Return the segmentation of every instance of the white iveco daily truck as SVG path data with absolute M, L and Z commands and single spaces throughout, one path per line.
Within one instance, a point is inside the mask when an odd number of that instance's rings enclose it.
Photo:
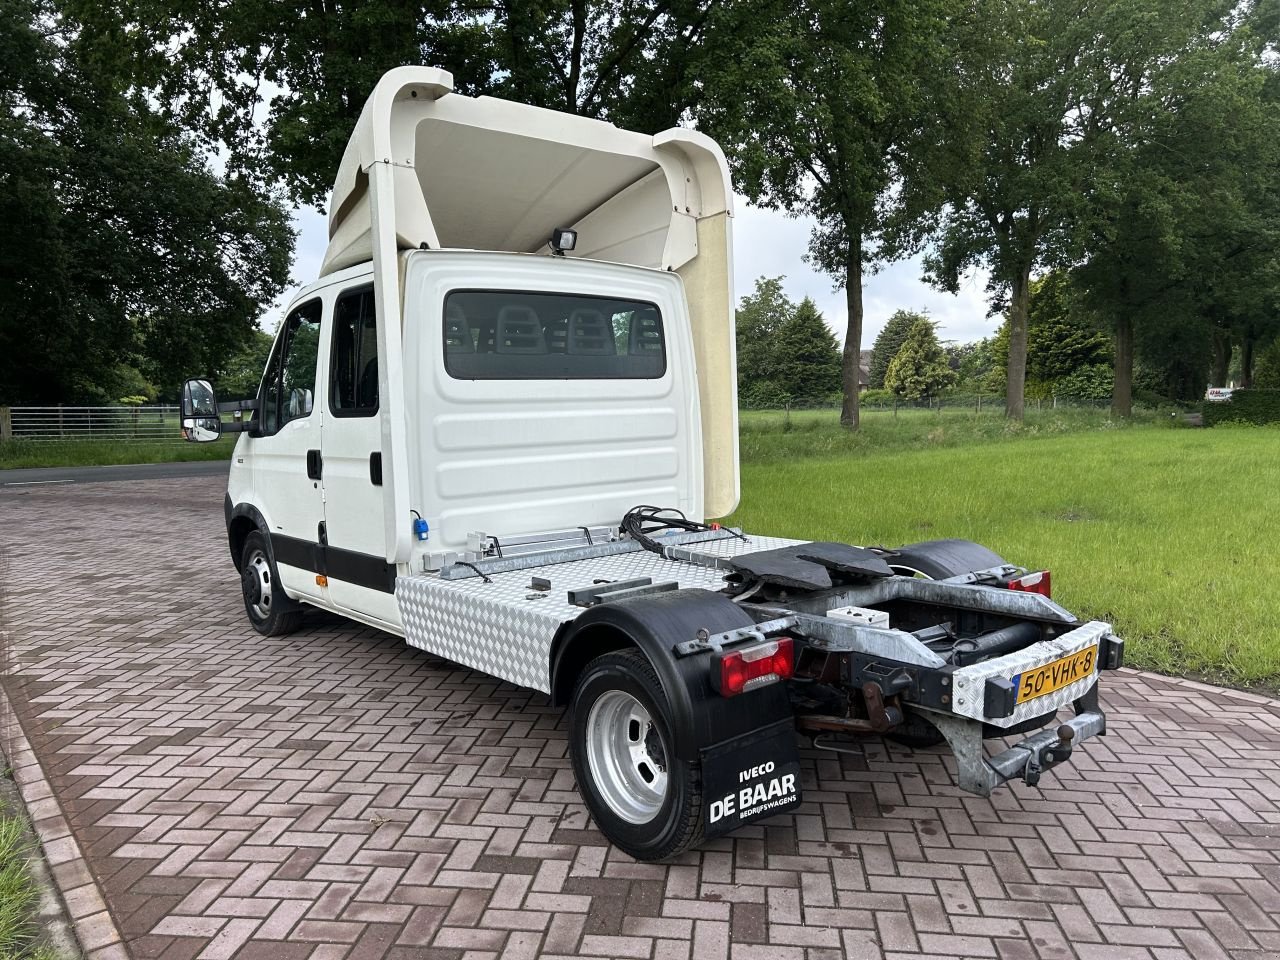
M 408 67 L 388 72 L 370 96 L 342 159 L 329 208 L 329 245 L 318 280 L 302 289 L 286 312 L 256 399 L 220 404 L 207 380 L 184 385 L 184 433 L 193 440 L 238 430 L 225 505 L 229 542 L 251 624 L 265 635 L 294 630 L 307 604 L 404 636 L 409 645 L 547 695 L 569 709 L 570 752 L 579 789 L 597 824 L 616 845 L 639 859 L 658 859 L 801 802 L 797 729 L 833 751 L 862 734 L 951 746 L 960 787 L 984 796 L 1010 778 L 1032 783 L 1106 725 L 1096 697 L 1099 671 L 1120 666 L 1124 646 L 1105 622 L 1081 622 L 1049 598 L 1049 573 L 1025 570 L 968 541 L 937 541 L 892 549 L 778 539 L 705 522 L 733 511 L 739 496 L 731 251 L 731 189 L 722 152 L 706 137 L 683 128 L 645 136 L 602 122 L 485 97 L 457 95 L 445 70 Z M 1029 736 L 988 756 L 984 739 Z

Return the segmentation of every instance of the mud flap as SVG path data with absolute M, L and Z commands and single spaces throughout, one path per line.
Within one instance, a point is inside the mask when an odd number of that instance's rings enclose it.
M 701 753 L 704 804 L 705 836 L 709 838 L 725 834 L 741 826 L 775 814 L 790 811 L 800 804 L 800 764 L 794 721 L 788 718 L 762 728 L 704 749 Z

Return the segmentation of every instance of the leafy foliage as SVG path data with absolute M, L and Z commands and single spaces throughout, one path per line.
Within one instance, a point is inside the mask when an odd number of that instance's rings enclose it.
M 782 278 L 762 278 L 756 280 L 755 293 L 742 297 L 737 314 L 737 341 L 739 396 L 741 404 L 751 407 L 779 407 L 792 403 L 812 403 L 826 400 L 840 391 L 840 353 L 835 339 L 812 300 L 806 298 L 797 306 L 786 296 L 781 287 Z
M 885 380 L 886 388 L 902 398 L 913 401 L 931 398 L 956 383 L 957 374 L 949 365 L 946 354 L 937 338 L 934 324 L 922 317 L 914 322 L 902 346 L 889 365 Z
M 912 328 L 918 320 L 927 319 L 926 315 L 905 310 L 897 310 L 889 318 L 874 342 L 869 363 L 868 381 L 870 389 L 884 389 L 887 371 L 891 362 L 901 348 Z
M 41 0 L 0 0 L 6 29 L 0 42 L 0 215 L 9 226 L 0 240 L 0 403 L 113 402 L 124 396 L 159 392 L 172 396 L 186 371 L 213 368 L 248 336 L 257 313 L 281 291 L 290 264 L 292 237 L 284 209 L 240 180 L 211 173 L 190 138 L 153 112 L 146 100 L 128 91 L 111 57 L 111 31 L 86 25 Z
M 1203 393 L 1210 355 L 1219 386 L 1226 378 L 1235 339 L 1248 356 L 1275 326 L 1279 266 L 1273 254 L 1280 239 L 1280 108 L 1275 95 L 1275 60 L 1266 51 L 1265 33 L 1255 32 L 1263 5 L 1231 6 L 1198 0 L 1170 8 L 1141 43 L 1159 43 L 1160 55 L 1126 62 L 1127 102 L 1115 111 L 1095 199 L 1102 216 L 1095 220 L 1086 262 L 1078 272 L 1092 307 L 1111 322 L 1116 338 L 1116 375 L 1113 408 L 1123 416 L 1130 408 L 1136 358 L 1161 372 L 1161 391 L 1174 398 L 1193 399 Z
M 811 237 L 809 259 L 847 291 L 848 319 L 842 362 L 842 423 L 855 428 L 858 422 L 858 380 L 863 314 L 861 277 L 877 261 L 876 241 L 883 224 L 884 201 L 896 177 L 921 176 L 927 168 L 897 161 L 901 147 L 927 114 L 926 78 L 945 75 L 944 46 L 948 16 L 961 7 L 955 0 L 890 0 L 853 4 L 838 0 L 740 0 L 715 7 L 698 70 L 701 95 L 694 107 L 700 125 L 724 145 L 740 189 L 756 204 L 814 217 L 818 225 Z
M 1260 389 L 1280 389 L 1280 338 L 1277 338 L 1264 350 L 1260 354 L 1257 361 L 1257 370 L 1253 386 Z
M 1212 426 L 1219 423 L 1240 422 L 1258 425 L 1280 423 L 1280 390 L 1260 389 L 1240 389 L 1234 391 L 1228 401 L 1205 401 L 1201 406 L 1204 426 Z
M 806 297 L 783 324 L 778 332 L 775 350 L 776 381 L 794 402 L 809 403 L 827 400 L 841 391 L 841 357 L 836 339 L 812 300 Z
M 407 64 L 442 64 L 453 74 L 456 91 L 471 95 L 489 94 L 577 114 L 611 119 L 626 127 L 655 131 L 677 123 L 690 95 L 689 58 L 702 36 L 710 7 L 694 0 L 538 0 L 498 0 L 493 4 L 458 0 L 358 1 L 308 4 L 300 16 L 296 7 L 267 0 L 232 0 L 214 5 L 192 0 L 111 0 L 131 22 L 137 77 L 190 129 L 227 151 L 231 168 L 263 184 L 283 183 L 292 199 L 319 207 L 325 202 L 342 152 L 369 92 L 386 70 Z
M 230 357 L 217 373 L 216 386 L 219 398 L 223 400 L 246 399 L 256 396 L 273 343 L 273 337 L 261 331 L 255 331 L 246 343 Z

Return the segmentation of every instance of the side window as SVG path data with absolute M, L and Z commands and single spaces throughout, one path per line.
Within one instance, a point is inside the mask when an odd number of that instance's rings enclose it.
M 274 434 L 279 428 L 279 401 L 280 391 L 279 386 L 281 359 L 286 334 L 283 328 L 275 341 L 264 376 L 260 394 L 261 398 L 259 417 L 259 434 L 264 435 Z
M 273 434 L 290 421 L 310 415 L 313 406 L 321 317 L 321 301 L 313 300 L 297 308 L 285 319 L 283 331 L 277 341 L 263 382 L 261 420 L 263 434 Z
M 374 294 L 371 287 L 345 292 L 335 304 L 333 341 L 331 353 L 330 409 L 336 416 L 367 417 L 376 414 L 379 404 L 377 343 Z

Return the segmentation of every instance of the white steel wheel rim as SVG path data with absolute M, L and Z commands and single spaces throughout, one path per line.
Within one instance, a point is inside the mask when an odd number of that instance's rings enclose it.
M 586 724 L 586 750 L 588 765 L 597 791 L 613 813 L 628 823 L 637 824 L 647 823 L 656 817 L 664 802 L 668 786 L 667 747 L 648 710 L 637 698 L 622 690 L 612 690 L 603 694 L 592 704 Z
M 896 575 L 909 577 L 915 579 L 933 580 L 934 578 L 917 569 L 911 567 L 898 564 L 890 564 L 890 568 Z
M 272 583 L 269 563 L 263 551 L 255 551 L 246 564 L 244 574 L 246 595 L 254 615 L 263 621 L 271 615 Z

